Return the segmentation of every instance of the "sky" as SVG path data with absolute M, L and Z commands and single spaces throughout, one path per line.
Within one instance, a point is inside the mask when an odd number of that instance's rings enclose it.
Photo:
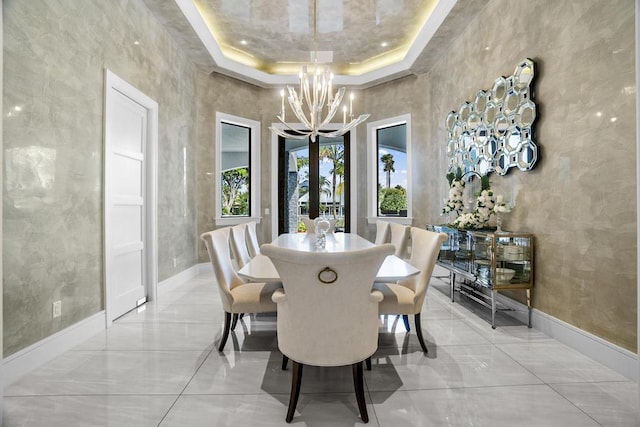
M 407 176 L 406 157 L 406 153 L 389 149 L 380 149 L 378 157 L 379 158 L 383 155 L 388 153 L 393 155 L 394 165 L 395 172 L 391 172 L 391 186 L 392 188 L 399 185 L 406 189 L 407 187 Z M 383 170 L 384 166 L 380 161 L 378 166 L 379 176 L 378 181 L 384 188 L 386 185 L 386 174 Z

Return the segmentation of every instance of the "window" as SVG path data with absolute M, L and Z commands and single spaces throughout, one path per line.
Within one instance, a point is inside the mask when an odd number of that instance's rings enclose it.
M 229 225 L 258 219 L 260 211 L 259 206 L 259 181 L 260 177 L 259 164 L 260 155 L 259 148 L 260 122 L 221 113 L 216 113 L 216 178 L 215 183 L 216 225 Z
M 412 219 L 411 210 L 411 185 L 410 172 L 411 168 L 410 137 L 411 133 L 410 114 L 370 123 L 367 126 L 368 151 L 369 155 L 369 201 L 368 216 L 370 224 L 377 219 L 383 218 L 387 220 L 410 224 Z

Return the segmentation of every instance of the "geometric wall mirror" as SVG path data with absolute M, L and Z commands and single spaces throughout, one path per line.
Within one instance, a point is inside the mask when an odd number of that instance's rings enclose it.
M 483 175 L 493 171 L 503 176 L 513 167 L 525 172 L 534 168 L 538 158 L 538 148 L 533 138 L 533 127 L 537 117 L 536 105 L 533 96 L 533 85 L 535 74 L 535 66 L 533 60 L 526 58 L 515 67 L 513 74 L 507 77 L 498 77 L 490 88 L 478 91 L 473 100 L 463 102 L 456 111 L 451 111 L 445 118 L 446 141 L 448 162 L 448 172 L 455 172 L 459 166 L 464 173 L 473 171 Z

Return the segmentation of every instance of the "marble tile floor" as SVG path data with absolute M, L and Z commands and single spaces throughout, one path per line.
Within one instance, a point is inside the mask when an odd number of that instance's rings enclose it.
M 280 370 L 281 355 L 278 351 L 274 315 L 247 315 L 231 336 L 222 355 L 215 348 L 221 333 L 223 314 L 212 274 L 203 274 L 176 288 L 161 292 L 160 299 L 117 320 L 112 327 L 39 368 L 5 390 L 3 425 L 8 426 L 283 426 L 290 389 L 290 371 Z M 501 313 L 496 331 L 474 313 L 474 305 L 449 302 L 445 284 L 433 278 L 423 312 L 423 328 L 429 349 L 428 355 L 422 354 L 413 331 L 407 334 L 399 317 L 381 317 L 379 349 L 372 359 L 373 371 L 365 371 L 365 387 L 371 426 L 638 426 L 638 384 Z M 327 426 L 360 425 L 350 368 L 307 368 L 304 373 L 301 398 L 292 425 Z

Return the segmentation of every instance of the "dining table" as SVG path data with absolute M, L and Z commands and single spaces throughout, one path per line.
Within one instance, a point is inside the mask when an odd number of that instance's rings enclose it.
M 373 247 L 373 243 L 354 233 L 343 233 L 326 233 L 324 245 L 318 245 L 319 236 L 314 233 L 289 233 L 281 234 L 271 244 L 281 247 L 307 252 L 318 252 L 345 253 Z M 280 281 L 279 274 L 270 259 L 262 254 L 258 254 L 253 258 L 238 271 L 238 275 L 251 281 L 268 282 Z M 376 281 L 389 283 L 408 278 L 421 272 L 405 260 L 394 255 L 389 255 L 384 260 L 376 275 Z

